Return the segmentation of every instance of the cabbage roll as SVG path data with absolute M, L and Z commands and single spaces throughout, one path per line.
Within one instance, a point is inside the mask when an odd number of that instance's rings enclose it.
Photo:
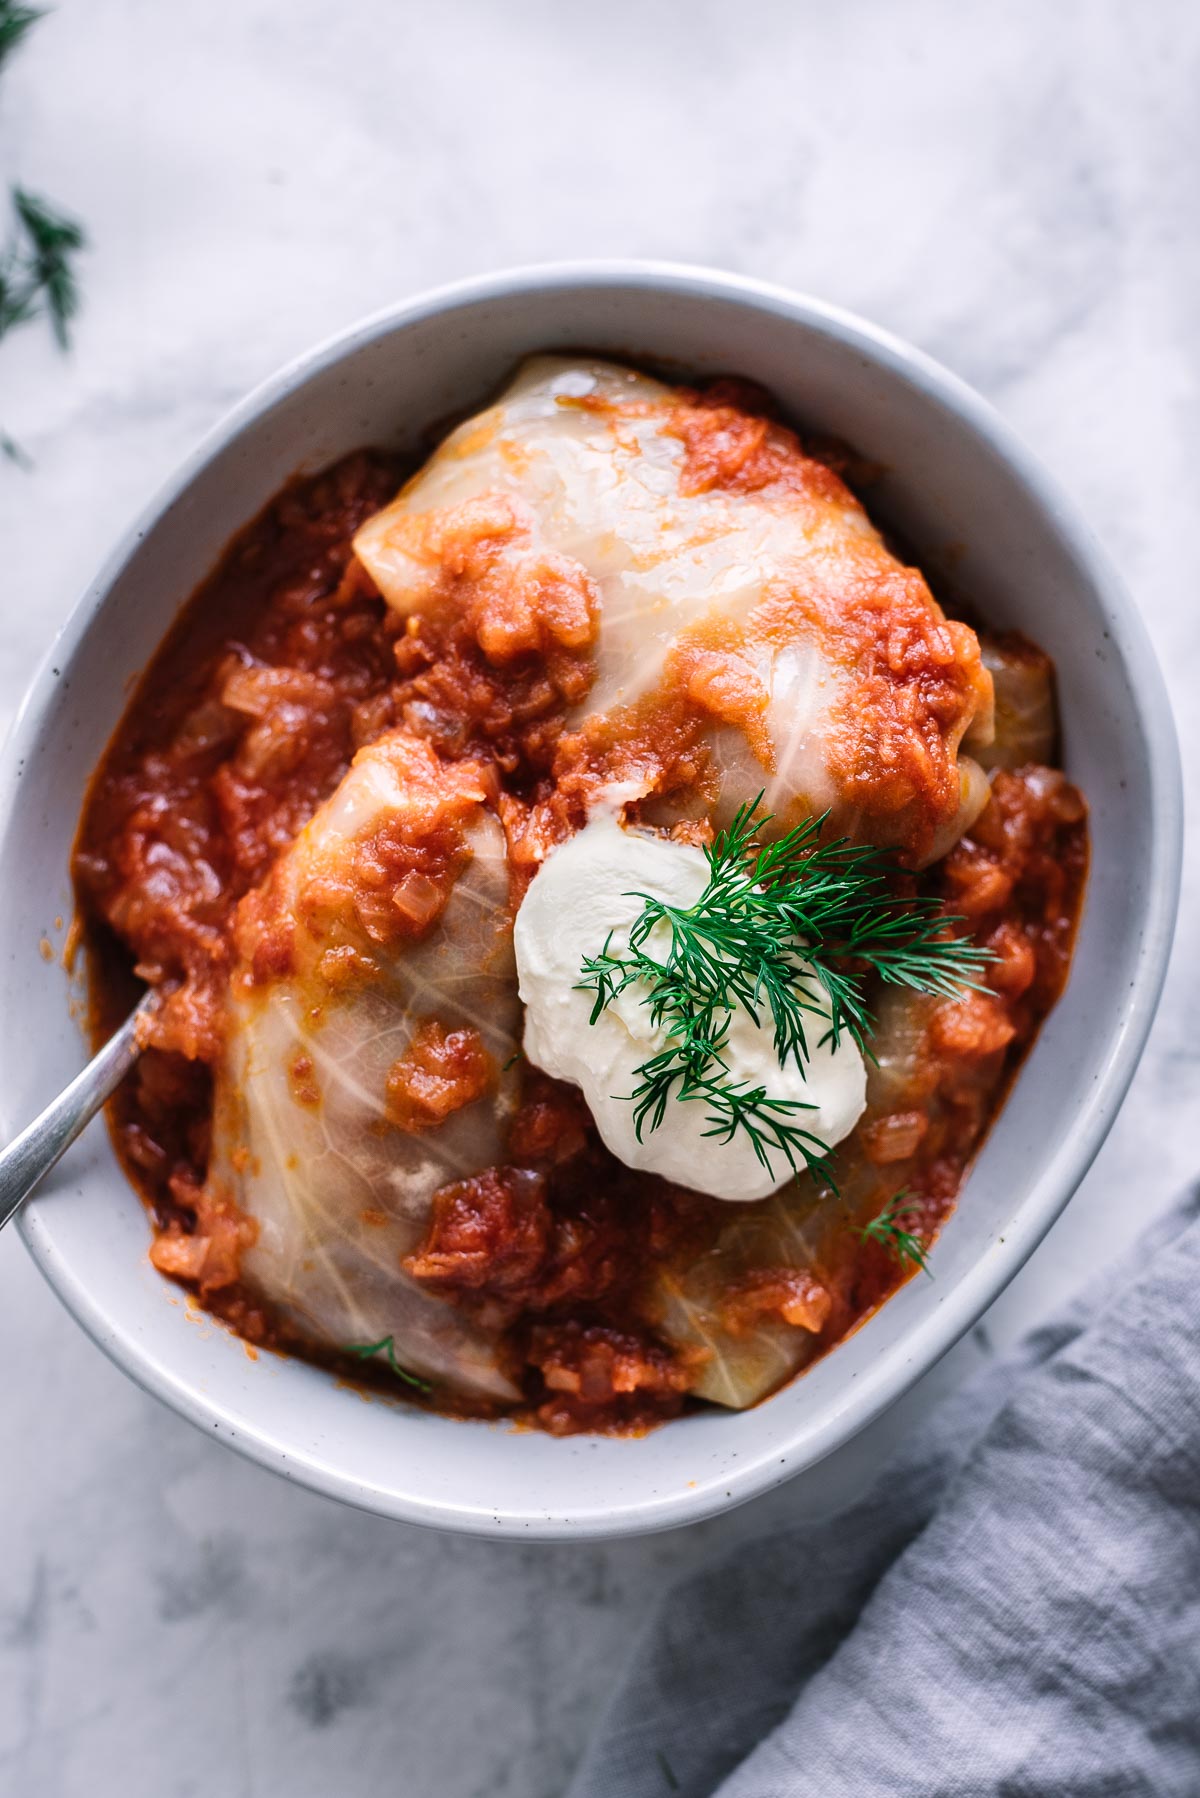
M 1048 764 L 1053 761 L 1057 732 L 1053 662 L 1044 652 L 1014 632 L 999 638 L 981 637 L 981 658 L 993 681 L 995 721 L 993 741 L 980 751 L 979 759 L 986 771 L 1002 768 L 1011 770 L 1029 763 Z
M 920 575 L 897 562 L 848 488 L 781 426 L 604 362 L 539 356 L 526 364 L 498 403 L 454 432 L 394 502 L 357 530 L 355 553 L 396 615 L 467 635 L 486 664 L 502 669 L 524 658 L 582 672 L 550 775 L 557 792 L 587 766 L 586 802 L 636 802 L 650 824 L 689 818 L 720 823 L 760 789 L 779 829 L 828 809 L 838 830 L 901 851 L 914 866 L 946 853 L 987 799 L 987 779 L 965 742 L 984 753 L 992 732 L 992 680 L 971 630 L 944 618 Z M 520 1020 L 511 953 L 510 846 L 492 808 L 486 762 L 444 758 L 423 736 L 401 728 L 360 752 L 344 782 L 242 908 L 216 1114 L 212 1179 L 258 1227 L 242 1261 L 243 1278 L 309 1339 L 335 1349 L 384 1342 L 402 1368 L 472 1398 L 516 1399 L 480 1307 L 459 1306 L 405 1271 L 427 1234 L 438 1190 L 507 1163 Z M 900 1189 L 904 1163 L 874 1167 L 853 1137 L 839 1163 L 850 1170 L 840 1199 L 808 1177 L 763 1204 L 736 1207 L 696 1266 L 661 1276 L 662 1332 L 675 1347 L 709 1350 L 696 1392 L 726 1406 L 751 1404 L 813 1354 L 828 1307 L 837 1236 Z M 861 1132 L 888 1109 L 890 1069 L 902 1050 L 912 1059 L 923 1001 L 887 998 Z M 668 739 L 696 744 L 684 789 L 670 787 L 658 745 Z M 792 1281 L 780 1305 L 756 1310 L 763 1276 Z
M 230 990 L 225 1061 L 218 1074 L 211 1181 L 257 1224 L 257 1238 L 242 1256 L 242 1277 L 308 1339 L 331 1349 L 357 1348 L 390 1339 L 389 1357 L 413 1374 L 468 1396 L 513 1401 L 518 1391 L 496 1363 L 494 1344 L 455 1307 L 419 1288 L 402 1266 L 426 1233 L 433 1193 L 443 1184 L 501 1161 L 514 1100 L 512 1061 L 519 1034 L 505 841 L 476 764 L 443 765 L 421 741 L 398 731 L 359 752 L 342 784 L 277 863 L 266 886 L 243 902 L 238 921 L 239 964 Z
M 920 574 L 893 557 L 856 498 L 828 467 L 804 454 L 791 431 L 607 362 L 541 356 L 528 361 L 498 403 L 454 431 L 394 502 L 358 530 L 354 549 L 391 607 L 404 616 L 449 611 L 467 619 L 484 654 L 497 665 L 528 651 L 588 658 L 590 685 L 570 722 L 595 742 L 653 741 L 682 708 L 704 744 L 709 764 L 689 811 L 721 821 L 761 788 L 781 827 L 830 810 L 837 828 L 926 864 L 956 841 L 988 797 L 986 779 L 962 743 L 986 744 L 991 734 L 991 685 L 973 631 L 943 616 Z M 658 780 L 653 754 L 618 756 L 609 757 L 622 800 L 649 798 Z
M 883 994 L 872 1044 L 875 1060 L 868 1065 L 867 1107 L 859 1124 L 837 1154 L 838 1191 L 807 1174 L 759 1204 L 732 1207 L 709 1252 L 687 1267 L 664 1272 L 658 1285 L 662 1335 L 677 1349 L 705 1352 L 694 1393 L 729 1408 L 749 1408 L 793 1376 L 814 1357 L 838 1294 L 838 1267 L 846 1264 L 846 1234 L 863 1226 L 903 1190 L 912 1157 L 899 1154 L 879 1165 L 864 1153 L 864 1139 L 886 1119 L 901 1113 L 920 1077 L 921 1047 L 936 1001 L 903 990 Z

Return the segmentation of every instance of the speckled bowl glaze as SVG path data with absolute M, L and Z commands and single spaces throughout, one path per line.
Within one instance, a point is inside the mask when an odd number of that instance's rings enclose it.
M 3 944 L 0 1104 L 11 1131 L 79 1070 L 85 1051 L 66 976 L 42 948 L 72 907 L 67 864 L 86 784 L 141 671 L 182 603 L 228 541 L 290 475 L 374 441 L 418 447 L 433 424 L 480 404 L 526 351 L 580 346 L 708 375 L 735 372 L 760 380 L 799 421 L 843 438 L 886 469 L 872 508 L 898 527 L 930 568 L 952 557 L 955 584 L 994 626 L 1023 628 L 1056 658 L 1068 768 L 1091 803 L 1094 863 L 1073 973 L 966 1185 L 959 1208 L 932 1252 L 936 1280 L 914 1281 L 812 1371 L 751 1412 L 690 1415 L 641 1439 L 551 1438 L 499 1424 L 459 1423 L 362 1396 L 302 1362 L 259 1354 L 195 1312 L 148 1264 L 148 1219 L 117 1165 L 103 1124 L 94 1125 L 23 1215 L 27 1246 L 66 1306 L 114 1361 L 187 1419 L 287 1478 L 384 1515 L 458 1531 L 539 1538 L 608 1536 L 679 1525 L 740 1503 L 828 1455 L 894 1401 L 972 1325 L 1025 1261 L 1072 1194 L 1108 1131 L 1137 1064 L 1163 980 L 1177 902 L 1182 824 L 1177 752 L 1165 689 L 1139 617 L 1098 545 L 1027 450 L 979 397 L 932 361 L 863 321 L 788 291 L 710 271 L 636 262 L 552 266 L 501 274 L 432 293 L 375 316 L 308 354 L 261 387 L 215 430 L 116 550 L 56 641 L 13 729 L 0 770 L 0 940 Z

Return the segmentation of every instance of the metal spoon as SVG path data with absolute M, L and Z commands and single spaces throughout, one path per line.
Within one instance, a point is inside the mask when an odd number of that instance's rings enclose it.
M 142 1050 L 137 1038 L 137 1022 L 156 1008 L 159 994 L 151 990 L 90 1062 L 57 1098 L 0 1153 L 0 1227 L 6 1224 L 114 1092 L 136 1062 Z

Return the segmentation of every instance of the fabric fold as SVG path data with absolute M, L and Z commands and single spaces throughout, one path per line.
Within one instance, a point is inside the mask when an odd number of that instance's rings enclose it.
M 902 1798 L 1105 1798 L 1195 1798 L 1200 1782 L 1200 1189 L 1195 1190 L 1063 1314 L 945 1402 L 868 1493 L 838 1516 L 745 1545 L 670 1594 L 640 1644 L 570 1789 L 570 1798 L 814 1798 L 887 1794 Z

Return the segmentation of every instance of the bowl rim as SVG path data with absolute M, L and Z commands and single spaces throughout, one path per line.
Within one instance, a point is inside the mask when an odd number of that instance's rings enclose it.
M 1133 990 L 1110 1042 L 1101 1049 L 1088 1098 L 1031 1185 L 1005 1234 L 909 1332 L 902 1347 L 857 1386 L 853 1401 L 800 1440 L 797 1430 L 752 1450 L 712 1486 L 630 1501 L 599 1513 L 550 1516 L 543 1510 L 497 1512 L 382 1491 L 274 1438 L 269 1427 L 234 1418 L 160 1362 L 129 1323 L 106 1314 L 82 1278 L 64 1264 L 36 1205 L 18 1217 L 19 1235 L 58 1297 L 97 1345 L 141 1387 L 207 1433 L 214 1432 L 245 1456 L 296 1483 L 380 1515 L 460 1533 L 553 1541 L 645 1533 L 700 1520 L 753 1498 L 824 1458 L 865 1428 L 938 1361 L 998 1297 L 1061 1213 L 1094 1160 L 1117 1114 L 1142 1053 L 1164 983 L 1177 912 L 1182 863 L 1182 768 L 1166 686 L 1143 619 L 1107 554 L 1071 500 L 990 402 L 928 354 L 849 310 L 774 283 L 699 265 L 621 258 L 524 265 L 441 285 L 369 314 L 294 357 L 259 384 L 212 426 L 119 539 L 53 638 L 13 718 L 0 758 L 0 847 L 6 843 L 17 810 L 21 770 L 60 678 L 100 606 L 147 534 L 249 424 L 308 381 L 382 334 L 481 302 L 558 289 L 638 288 L 728 302 L 822 331 L 950 409 L 1003 462 L 1049 519 L 1074 562 L 1084 571 L 1102 613 L 1120 623 L 1121 647 L 1145 748 L 1151 803 L 1151 851 Z

